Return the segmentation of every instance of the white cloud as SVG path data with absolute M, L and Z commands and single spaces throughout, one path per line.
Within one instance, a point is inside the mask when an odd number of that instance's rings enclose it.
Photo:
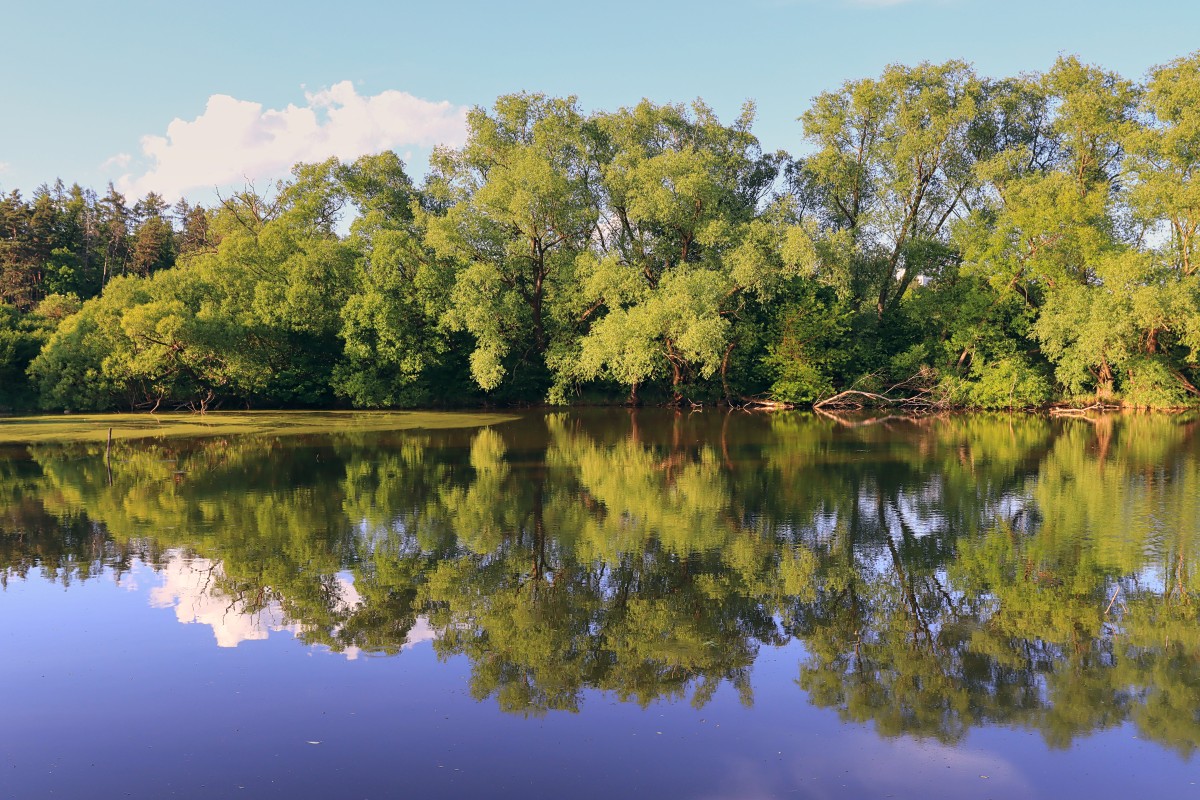
M 131 154 L 127 153 L 119 153 L 105 160 L 101 165 L 102 170 L 113 168 L 123 169 L 128 167 L 132 162 L 133 158 Z
M 152 190 L 174 200 L 188 191 L 285 176 L 295 163 L 318 161 L 334 156 L 345 160 L 383 150 L 410 147 L 427 148 L 437 144 L 458 145 L 464 141 L 466 107 L 418 98 L 405 92 L 388 90 L 372 96 L 360 95 L 348 80 L 323 90 L 305 94 L 305 103 L 280 109 L 264 108 L 262 104 L 221 94 L 211 95 L 202 114 L 190 121 L 176 118 L 168 125 L 165 135 L 145 135 L 140 142 L 144 171 L 123 174 L 116 185 L 129 195 L 138 197 Z M 105 162 L 120 167 L 121 154 Z

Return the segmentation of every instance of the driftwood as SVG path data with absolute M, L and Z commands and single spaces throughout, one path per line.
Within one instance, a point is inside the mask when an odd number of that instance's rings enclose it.
M 1070 417 L 1087 418 L 1088 414 L 1092 412 L 1104 412 L 1120 410 L 1121 406 L 1113 403 L 1096 402 L 1088 406 L 1081 407 L 1065 406 L 1052 406 L 1049 410 L 1050 416 L 1063 416 Z
M 951 406 L 945 398 L 935 397 L 933 382 L 930 371 L 923 369 L 911 377 L 892 386 L 881 392 L 872 392 L 852 388 L 837 393 L 813 404 L 814 411 L 826 408 L 863 409 L 868 407 L 883 408 L 896 408 L 908 410 L 927 411 L 946 410 Z
M 934 396 L 934 388 L 928 371 L 923 370 L 879 393 L 852 388 L 842 391 L 813 403 L 812 409 L 819 412 L 824 409 L 837 409 L 860 410 L 870 407 L 877 408 L 893 408 L 909 414 L 948 410 L 950 406 L 946 400 Z M 740 408 L 747 411 L 760 410 L 786 410 L 795 408 L 796 404 L 775 400 L 765 396 L 751 397 L 742 396 Z
M 875 405 L 893 405 L 896 401 L 881 394 L 856 390 L 845 390 L 813 404 L 813 409 L 820 409 L 829 407 L 838 408 L 855 408 L 860 409 L 866 407 L 867 403 L 859 401 L 853 398 L 861 398 Z
M 765 397 L 740 397 L 741 405 L 732 406 L 746 411 L 763 410 L 767 411 L 782 410 L 790 410 L 794 408 L 794 404 L 770 399 Z

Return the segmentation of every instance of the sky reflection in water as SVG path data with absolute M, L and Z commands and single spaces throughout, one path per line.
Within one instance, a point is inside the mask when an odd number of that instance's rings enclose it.
M 12 796 L 418 796 L 989 797 L 1196 791 L 1196 749 L 1200 742 L 1200 629 L 1194 597 L 1200 523 L 1200 451 L 1192 419 L 1132 416 L 1088 421 L 978 416 L 870 425 L 814 417 L 598 412 L 530 416 L 494 428 L 360 435 L 125 443 L 108 483 L 99 445 L 11 447 L 0 458 L 0 637 L 6 697 L 0 785 Z

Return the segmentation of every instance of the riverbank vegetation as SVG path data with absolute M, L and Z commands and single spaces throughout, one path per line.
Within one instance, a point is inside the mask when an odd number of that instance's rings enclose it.
M 1195 404 L 1200 391 L 1200 53 L 1153 69 L 1142 84 L 1066 56 L 1042 74 L 985 79 L 964 62 L 889 67 L 879 77 L 850 81 L 817 97 L 802 115 L 805 153 L 764 152 L 753 132 L 754 106 L 725 122 L 705 105 L 638 105 L 587 114 L 574 99 L 515 93 L 470 113 L 465 146 L 437 150 L 419 187 L 394 153 L 295 166 L 291 179 L 266 192 L 248 188 L 207 209 L 150 195 L 131 204 L 112 187 L 104 196 L 62 183 L 0 198 L 0 407 L 69 410 L 351 406 L 363 408 L 599 401 L 820 403 L 834 398 L 984 408 L 1111 405 L 1166 408 Z

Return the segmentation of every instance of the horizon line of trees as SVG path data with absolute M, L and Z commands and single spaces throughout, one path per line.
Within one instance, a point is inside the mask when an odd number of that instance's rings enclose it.
M 208 209 L 151 194 L 132 205 L 110 186 L 105 196 L 62 183 L 0 198 L 0 407 L 81 410 L 237 405 L 387 407 L 594 401 L 814 403 L 848 389 L 974 408 L 1036 407 L 1056 402 L 1166 408 L 1194 405 L 1200 395 L 1200 52 L 1152 69 L 1143 84 L 1065 56 L 1044 73 L 997 79 L 981 77 L 964 61 L 894 67 L 817 96 L 802 117 L 808 154 L 765 153 L 752 131 L 753 103 L 728 124 L 704 104 L 635 106 L 585 114 L 574 99 L 515 93 L 469 113 L 466 145 L 435 150 L 423 185 L 415 185 L 393 152 L 294 167 L 291 179 L 262 194 L 249 187 Z

